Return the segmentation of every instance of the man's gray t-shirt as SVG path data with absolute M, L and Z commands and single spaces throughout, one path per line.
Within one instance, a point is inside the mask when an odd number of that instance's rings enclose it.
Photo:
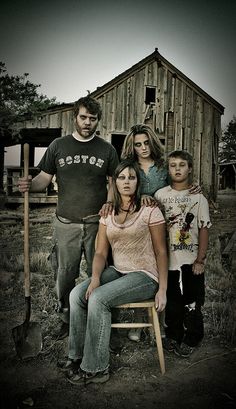
M 83 218 L 92 215 L 97 214 L 107 198 L 107 176 L 112 176 L 119 161 L 115 148 L 108 142 L 97 136 L 87 142 L 80 142 L 71 135 L 68 135 L 54 140 L 49 146 L 38 166 L 41 170 L 49 174 L 56 175 L 56 179 L 58 186 L 58 197 L 57 214 L 62 217 L 69 219 L 73 222 L 78 222 Z

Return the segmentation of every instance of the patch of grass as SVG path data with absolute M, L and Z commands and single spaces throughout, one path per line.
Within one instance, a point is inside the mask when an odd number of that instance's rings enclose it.
M 211 337 L 219 337 L 222 341 L 232 345 L 236 343 L 236 277 L 233 273 L 231 264 L 227 263 L 223 260 L 221 255 L 229 236 L 216 234 L 210 238 L 206 269 L 206 301 L 203 311 L 205 316 L 205 320 L 207 336 Z M 58 327 L 59 323 L 59 318 L 55 311 L 56 300 L 54 276 L 49 261 L 47 260 L 51 245 L 52 226 L 47 224 L 37 225 L 33 225 L 30 230 L 30 270 L 32 274 L 31 278 L 32 298 L 32 311 L 41 324 L 47 348 L 54 351 L 53 340 L 52 335 Z M 24 300 L 23 290 L 22 285 L 19 281 L 19 276 L 23 278 L 24 263 L 23 250 L 23 242 L 22 223 L 2 229 L 0 243 L 3 249 L 0 261 L 2 270 L 19 274 L 14 274 L 15 282 L 13 291 L 15 299 L 12 303 L 17 301 L 17 297 Z M 81 266 L 81 274 L 77 283 L 86 278 L 86 264 L 84 259 Z M 4 294 L 7 307 L 9 310 L 11 299 Z M 124 320 L 127 318 L 124 314 L 121 318 Z
M 23 271 L 24 267 L 24 259 L 22 254 L 18 255 L 19 254 L 3 254 L 5 253 L 1 254 L 1 268 L 6 271 L 11 272 L 18 272 Z
M 24 258 L 23 254 L 2 254 L 1 257 L 1 268 L 4 270 L 11 272 L 19 272 L 24 270 Z M 50 265 L 47 259 L 48 258 L 48 254 L 41 252 L 35 252 L 30 254 L 30 272 L 37 272 L 43 274 L 49 274 L 51 270 Z
M 51 268 L 50 264 L 48 260 L 48 254 L 43 252 L 35 252 L 30 254 L 30 268 L 31 272 L 37 272 L 43 274 L 48 274 L 51 272 Z
M 234 301 L 233 305 L 230 300 L 225 300 L 217 302 L 211 302 L 212 332 L 215 336 L 220 335 L 222 339 L 224 339 L 230 344 L 234 345 L 236 337 L 236 314 L 235 312 L 236 308 L 236 304 Z
M 210 239 L 207 261 L 206 268 L 206 304 L 204 308 L 208 322 L 210 322 L 210 335 L 215 337 L 219 336 L 228 343 L 234 345 L 236 342 L 236 277 L 231 271 L 231 266 L 222 259 L 221 252 L 221 243 L 219 237 L 217 236 Z
M 5 227 L 1 227 L 0 230 L 0 235 L 5 238 L 4 239 L 5 241 L 9 239 L 9 238 L 11 239 L 17 236 L 22 236 L 23 232 L 23 227 L 22 223 L 19 222 L 19 223 L 11 225 L 6 225 Z

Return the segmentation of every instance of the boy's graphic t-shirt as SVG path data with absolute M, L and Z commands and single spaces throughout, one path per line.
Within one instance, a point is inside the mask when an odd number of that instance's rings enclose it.
M 169 260 L 169 270 L 180 270 L 180 267 L 184 264 L 193 264 L 197 257 L 198 251 L 199 230 L 201 227 L 205 227 L 209 228 L 211 225 L 209 213 L 209 208 L 207 200 L 202 194 L 189 194 L 188 190 L 177 191 L 171 188 L 171 186 L 167 186 L 157 191 L 154 196 L 159 201 L 164 205 L 168 236 Z

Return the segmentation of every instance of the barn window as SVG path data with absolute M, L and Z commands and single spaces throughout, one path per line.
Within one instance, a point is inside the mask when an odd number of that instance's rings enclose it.
M 154 87 L 146 87 L 145 99 L 145 103 L 148 105 L 152 104 L 150 103 L 155 103 L 156 101 L 156 88 Z

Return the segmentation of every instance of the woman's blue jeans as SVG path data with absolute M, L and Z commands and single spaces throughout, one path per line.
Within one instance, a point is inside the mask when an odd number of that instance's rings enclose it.
M 111 327 L 111 309 L 119 304 L 138 301 L 153 298 L 158 290 L 158 283 L 143 272 L 133 272 L 126 274 L 121 274 L 111 266 L 103 271 L 100 282 L 102 284 L 92 292 L 87 302 L 85 299 L 85 294 L 91 279 L 87 279 L 73 289 L 70 294 L 70 322 L 69 349 L 68 358 L 73 359 L 82 358 L 81 369 L 87 372 L 97 372 L 105 370 L 109 365 L 109 347 Z

